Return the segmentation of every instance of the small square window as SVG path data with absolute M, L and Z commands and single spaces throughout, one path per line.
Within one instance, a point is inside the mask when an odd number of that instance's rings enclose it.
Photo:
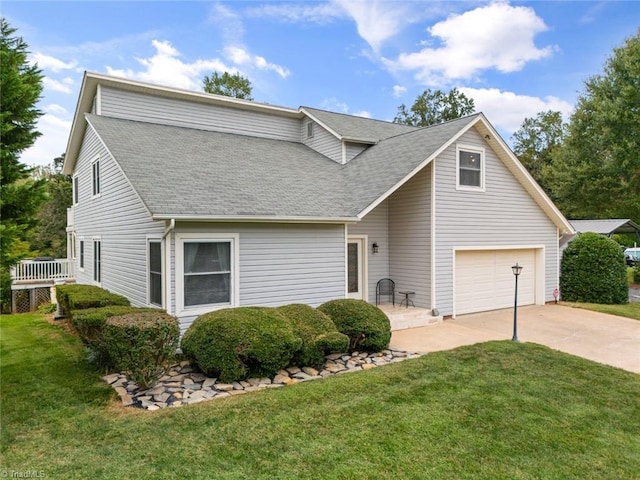
M 480 149 L 468 149 L 465 147 L 458 147 L 457 152 L 457 188 L 464 189 L 484 190 L 484 151 Z
M 314 124 L 313 122 L 309 122 L 307 125 L 307 138 L 312 138 L 314 135 Z

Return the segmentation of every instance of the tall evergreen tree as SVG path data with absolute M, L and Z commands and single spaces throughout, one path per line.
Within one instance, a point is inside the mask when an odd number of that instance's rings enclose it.
M 15 35 L 17 30 L 9 26 L 5 19 L 0 18 L 0 91 L 1 97 L 0 120 L 0 272 L 0 309 L 6 310 L 10 303 L 10 267 L 18 261 L 21 255 L 18 246 L 20 242 L 25 240 L 25 234 L 35 223 L 34 215 L 44 198 L 44 180 L 34 181 L 29 178 L 30 169 L 19 161 L 20 154 L 32 145 L 40 134 L 36 129 L 37 119 L 43 114 L 36 107 L 42 91 L 42 74 L 36 65 L 29 65 L 27 45 L 21 37 Z

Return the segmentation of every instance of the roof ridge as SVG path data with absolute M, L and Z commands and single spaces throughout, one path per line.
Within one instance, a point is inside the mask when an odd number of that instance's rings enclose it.
M 338 115 L 351 118 L 355 118 L 364 120 L 368 121 L 377 122 L 383 123 L 391 125 L 397 125 L 416 128 L 420 128 L 411 125 L 403 124 L 381 119 L 362 116 L 328 110 L 312 107 L 302 105 L 298 108 L 327 113 L 334 115 Z

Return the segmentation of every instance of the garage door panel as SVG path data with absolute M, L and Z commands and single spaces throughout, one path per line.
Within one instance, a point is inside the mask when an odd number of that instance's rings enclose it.
M 518 250 L 457 251 L 456 255 L 456 288 L 455 292 L 456 314 L 476 312 L 510 307 L 513 305 L 515 280 L 511 268 L 516 262 L 524 267 L 518 281 L 518 305 L 535 304 L 535 250 Z

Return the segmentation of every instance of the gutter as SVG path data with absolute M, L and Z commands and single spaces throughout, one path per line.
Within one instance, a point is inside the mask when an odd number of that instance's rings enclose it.
M 166 240 L 167 236 L 175 229 L 175 219 L 172 217 L 162 236 L 162 241 L 164 245 L 164 253 L 163 272 L 166 272 L 166 275 L 163 275 L 164 281 L 164 304 L 166 312 L 171 315 L 172 314 L 171 295 L 171 242 Z

